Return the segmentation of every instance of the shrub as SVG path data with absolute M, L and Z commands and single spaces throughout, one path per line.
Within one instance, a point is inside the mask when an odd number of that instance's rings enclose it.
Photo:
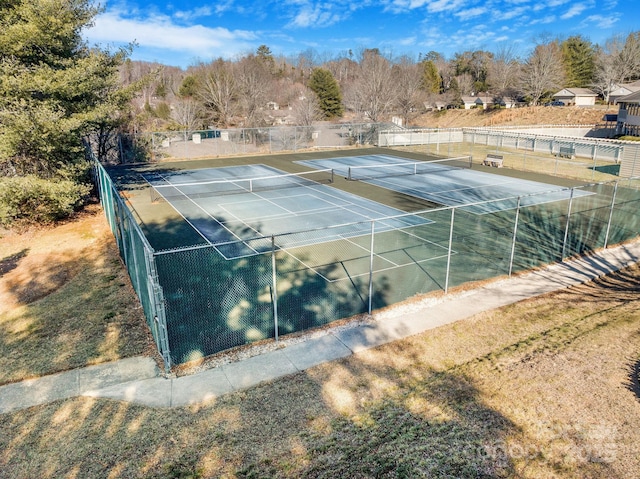
M 0 224 L 7 226 L 22 224 L 48 223 L 68 217 L 74 210 L 82 205 L 90 190 L 89 185 L 78 183 L 72 180 L 59 178 L 45 179 L 32 175 L 17 177 L 0 178 Z

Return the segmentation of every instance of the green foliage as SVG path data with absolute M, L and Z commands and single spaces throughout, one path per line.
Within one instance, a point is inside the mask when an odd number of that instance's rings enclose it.
M 438 70 L 434 62 L 430 60 L 425 60 L 427 61 L 422 62 L 422 66 L 423 70 L 422 74 L 421 85 L 422 89 L 428 93 L 437 94 L 441 92 L 442 86 L 442 80 Z
M 595 69 L 596 50 L 592 43 L 578 35 L 570 37 L 561 44 L 562 60 L 565 71 L 566 79 L 566 87 L 573 87 L 586 88 L 593 84 Z
M 183 80 L 181 85 L 180 85 L 178 93 L 180 97 L 185 98 L 192 97 L 196 95 L 198 87 L 198 83 L 196 78 L 191 75 L 187 75 Z
M 121 50 L 116 53 L 88 47 L 82 38 L 82 30 L 90 25 L 100 10 L 90 0 L 73 0 L 65 2 L 46 0 L 14 0 L 0 3 L 0 120 L 0 175 L 25 177 L 17 180 L 26 188 L 33 187 L 34 191 L 19 195 L 26 203 L 19 207 L 13 198 L 8 214 L 5 206 L 3 218 L 21 218 L 31 200 L 41 197 L 51 198 L 41 207 L 53 213 L 35 213 L 33 217 L 54 218 L 69 210 L 68 205 L 75 203 L 85 187 L 80 185 L 82 178 L 70 176 L 70 172 L 81 172 L 86 158 L 82 138 L 94 132 L 100 132 L 102 136 L 119 126 L 128 107 L 132 91 L 118 88 L 118 69 L 129 51 Z M 59 184 L 59 189 L 36 182 L 36 176 L 44 180 L 60 177 L 63 170 L 65 181 L 78 184 L 74 187 L 66 183 Z
M 312 72 L 309 80 L 308 87 L 315 93 L 318 98 L 318 105 L 323 112 L 326 118 L 340 117 L 343 113 L 342 97 L 340 89 L 337 82 L 330 71 L 322 68 L 315 68 Z
M 33 175 L 20 177 L 0 178 L 0 224 L 7 225 L 23 223 L 49 223 L 66 217 L 82 204 L 89 191 L 89 186 L 77 182 L 73 180 L 57 178 L 53 179 L 43 179 Z
M 165 120 L 170 120 L 171 110 L 169 106 L 166 102 L 162 102 L 157 105 L 157 106 L 155 110 L 155 113 L 157 117 Z

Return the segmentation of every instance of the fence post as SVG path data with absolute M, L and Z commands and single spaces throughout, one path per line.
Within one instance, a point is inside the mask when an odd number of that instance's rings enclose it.
M 275 245 L 275 238 L 273 234 L 271 238 L 272 248 L 272 289 L 273 287 L 272 297 L 274 317 L 274 335 L 276 343 L 279 339 L 278 312 L 277 280 L 276 266 Z
M 610 231 L 610 227 L 611 227 L 617 192 L 619 180 L 615 181 L 614 191 L 612 197 L 609 216 L 606 231 L 604 245 L 605 250 L 608 246 L 609 237 Z
M 153 313 L 153 324 L 156 334 L 157 348 L 163 359 L 166 374 L 170 371 L 171 365 L 171 358 L 166 319 L 165 302 L 162 286 L 159 283 L 154 253 L 145 247 L 145 261 L 147 269 L 147 273 L 148 286 Z
M 562 249 L 561 262 L 564 261 L 565 256 L 568 237 L 570 224 L 572 205 L 574 195 L 575 187 L 570 189 L 571 190 L 568 208 L 566 224 Z
M 372 311 L 373 282 L 374 255 L 374 240 L 375 226 L 375 222 L 373 219 L 371 222 L 371 229 L 370 252 L 370 260 L 369 283 L 369 287 L 368 310 L 368 314 L 371 315 Z
M 515 249 L 517 238 L 517 234 L 519 219 L 519 215 L 521 204 L 521 198 L 522 197 L 518 196 L 514 226 L 511 251 L 509 269 L 509 277 L 513 276 L 512 275 L 514 258 L 515 256 Z
M 455 207 L 452 207 L 451 210 L 450 231 L 449 234 L 449 245 L 447 259 L 447 264 L 445 284 L 445 295 L 448 291 L 449 280 L 450 274 L 450 266 L 452 250 L 452 242 L 454 226 L 455 211 Z

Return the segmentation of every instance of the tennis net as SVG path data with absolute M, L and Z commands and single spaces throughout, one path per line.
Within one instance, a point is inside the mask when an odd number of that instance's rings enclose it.
M 353 181 L 389 177 L 424 174 L 431 174 L 453 169 L 468 169 L 472 167 L 472 156 L 463 156 L 463 157 L 439 159 L 440 160 L 412 162 L 401 162 L 395 163 L 352 166 L 348 168 L 348 175 L 347 179 Z
M 333 169 L 324 169 L 305 172 L 283 174 L 252 178 L 240 178 L 195 182 L 167 184 L 151 184 L 151 202 L 166 201 L 182 201 L 235 194 L 249 193 L 293 187 L 313 186 L 315 185 L 333 183 L 334 179 Z

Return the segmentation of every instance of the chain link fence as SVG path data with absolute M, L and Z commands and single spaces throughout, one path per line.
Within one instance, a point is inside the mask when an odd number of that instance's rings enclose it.
M 593 133 L 590 128 L 574 126 L 521 127 L 511 128 L 476 128 L 399 130 L 396 128 L 387 130 L 381 129 L 379 133 L 378 145 L 419 152 L 431 155 L 446 157 L 470 155 L 480 162 L 489 154 L 498 154 L 504 158 L 504 166 L 519 170 L 590 181 L 606 181 L 615 176 L 634 177 L 640 173 L 640 146 L 636 143 L 583 136 Z
M 423 220 L 412 226 L 391 231 L 387 226 L 388 218 L 350 225 L 340 225 L 341 234 L 326 242 L 314 241 L 318 230 L 293 232 L 285 236 L 257 237 L 223 245 L 204 245 L 168 250 L 154 250 L 145 238 L 127 203 L 116 189 L 105 170 L 96 162 L 95 175 L 103 207 L 160 353 L 168 371 L 173 365 L 195 360 L 238 346 L 322 326 L 337 320 L 362 314 L 428 293 L 447 292 L 458 286 L 524 271 L 634 239 L 640 234 L 640 177 L 565 189 L 565 200 L 553 201 L 529 195 L 454 207 L 443 207 L 412 213 Z M 235 252 L 248 250 L 259 253 L 227 260 Z
M 116 143 L 109 149 L 111 162 L 120 163 L 134 163 L 141 160 L 141 151 L 146 151 L 147 161 L 157 161 L 167 159 L 181 159 L 241 155 L 268 154 L 282 152 L 294 152 L 368 145 L 373 145 L 377 142 L 379 129 L 393 127 L 392 123 L 321 123 L 311 126 L 287 126 L 256 128 L 224 129 L 213 128 L 205 130 L 149 132 L 121 136 L 110 139 Z

